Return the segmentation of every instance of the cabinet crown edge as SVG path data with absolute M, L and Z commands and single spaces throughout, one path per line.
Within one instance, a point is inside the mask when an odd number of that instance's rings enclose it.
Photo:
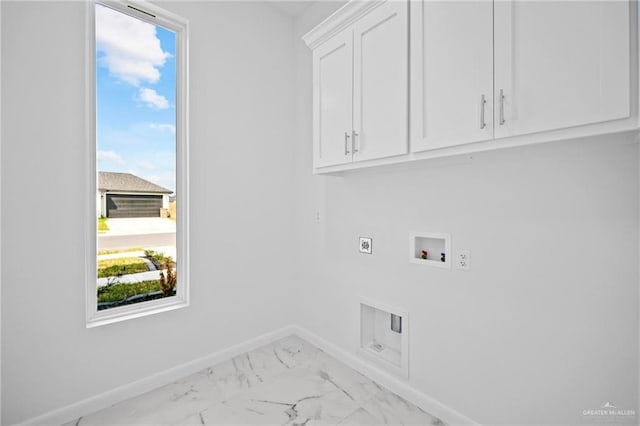
M 304 35 L 302 38 L 306 45 L 311 49 L 315 48 L 356 21 L 362 16 L 386 1 L 388 0 L 351 0 Z

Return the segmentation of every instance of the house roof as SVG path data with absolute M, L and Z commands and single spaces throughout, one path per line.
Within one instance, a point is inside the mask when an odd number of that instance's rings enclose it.
M 123 192 L 146 193 L 169 194 L 173 193 L 173 191 L 136 176 L 130 173 L 108 172 L 98 172 L 98 190 L 108 192 Z

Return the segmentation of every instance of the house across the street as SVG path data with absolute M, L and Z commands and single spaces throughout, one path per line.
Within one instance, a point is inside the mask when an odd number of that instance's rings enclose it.
M 129 173 L 109 172 L 98 172 L 97 210 L 98 216 L 110 218 L 137 217 L 161 217 L 161 209 L 169 209 L 169 196 L 173 191 Z

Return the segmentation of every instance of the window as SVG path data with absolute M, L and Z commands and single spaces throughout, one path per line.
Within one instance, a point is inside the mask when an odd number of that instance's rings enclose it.
M 94 326 L 188 306 L 188 144 L 187 21 L 148 3 L 106 1 L 89 3 L 88 19 L 87 84 L 89 157 L 88 162 L 88 192 L 90 201 L 87 214 L 89 234 L 87 254 L 87 326 Z

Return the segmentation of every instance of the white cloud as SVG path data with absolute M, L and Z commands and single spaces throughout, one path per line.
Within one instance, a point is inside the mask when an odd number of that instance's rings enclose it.
M 96 49 L 103 54 L 99 59 L 100 65 L 106 67 L 112 75 L 134 86 L 139 86 L 141 82 L 155 83 L 161 78 L 159 69 L 171 55 L 162 50 L 160 41 L 156 35 L 156 29 L 154 25 L 150 24 L 103 6 L 96 6 Z
M 138 165 L 141 169 L 148 170 L 152 170 L 156 169 L 156 166 L 152 163 L 148 161 L 140 161 L 138 164 Z
M 151 129 L 163 131 L 167 131 L 167 132 L 175 134 L 176 130 L 175 126 L 171 124 L 156 123 L 152 123 L 148 125 Z
M 113 151 L 97 151 L 97 159 L 98 161 L 114 163 L 114 164 L 123 165 L 125 164 L 125 162 L 120 155 Z
M 154 89 L 146 88 L 140 88 L 138 95 L 138 99 L 144 103 L 148 106 L 152 108 L 161 109 L 165 109 L 169 108 L 169 103 L 167 99 L 163 96 L 157 93 Z

